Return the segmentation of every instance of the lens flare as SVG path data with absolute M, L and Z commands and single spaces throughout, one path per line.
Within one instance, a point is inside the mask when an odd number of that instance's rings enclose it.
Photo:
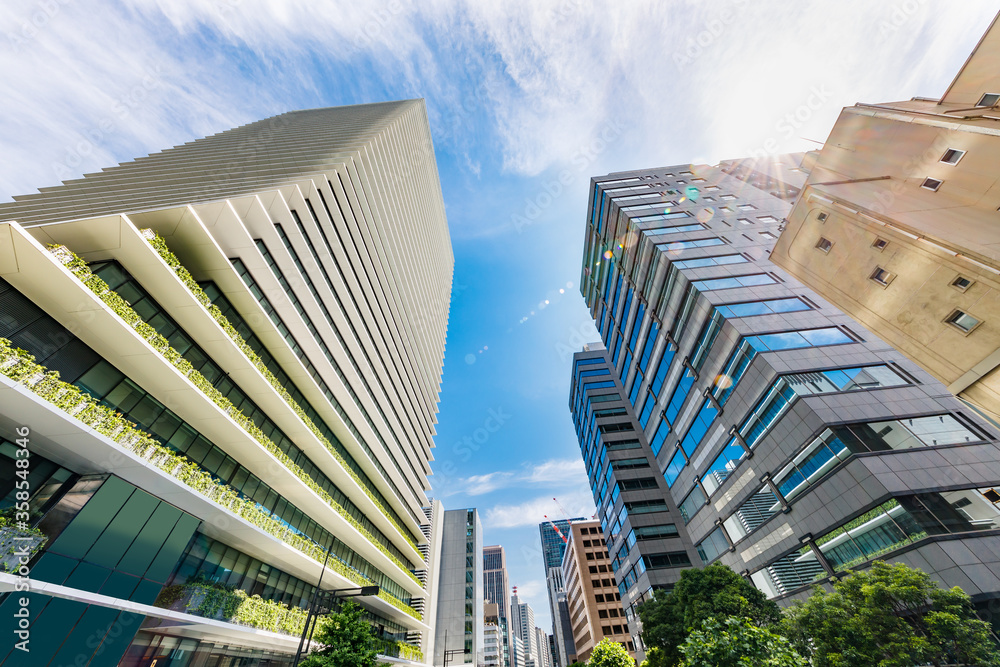
M 609 249 L 608 251 L 605 251 L 603 255 L 605 259 L 611 259 L 612 255 L 612 253 Z
M 706 223 L 714 217 L 715 211 L 712 207 L 701 209 L 696 215 L 696 219 L 701 223 Z
M 729 388 L 733 385 L 733 381 L 731 377 L 725 374 L 720 374 L 715 380 L 715 386 L 719 388 L 724 390 Z

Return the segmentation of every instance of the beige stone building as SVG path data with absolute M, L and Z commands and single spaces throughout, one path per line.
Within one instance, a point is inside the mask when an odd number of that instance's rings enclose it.
M 844 109 L 822 150 L 807 155 L 800 168 L 809 176 L 770 258 L 916 362 L 968 404 L 996 422 L 1000 422 L 1000 180 L 1000 67 L 1000 27 L 995 20 L 940 99 L 916 98 L 901 102 L 857 105 Z
M 606 637 L 625 646 L 634 659 L 635 647 L 629 635 L 629 631 L 603 535 L 599 521 L 593 520 L 572 523 L 570 527 L 568 544 L 562 563 L 563 577 L 569 610 L 577 661 L 586 662 L 597 644 Z

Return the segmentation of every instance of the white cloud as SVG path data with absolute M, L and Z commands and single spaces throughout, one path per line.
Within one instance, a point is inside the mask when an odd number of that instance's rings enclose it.
M 499 490 L 510 488 L 525 488 L 532 485 L 549 487 L 553 489 L 572 488 L 577 489 L 587 487 L 588 483 L 582 459 L 578 457 L 567 459 L 554 459 L 535 464 L 526 463 L 517 471 L 496 471 L 480 475 L 475 475 L 459 479 L 446 490 L 442 489 L 441 496 L 446 497 L 461 494 L 472 496 L 480 496 Z
M 595 511 L 591 493 L 585 488 L 558 495 L 558 501 L 549 496 L 537 497 L 518 504 L 499 504 L 485 511 L 483 519 L 484 527 L 488 529 L 498 529 L 534 526 L 548 519 L 565 518 L 560 505 L 572 516 L 590 517 Z

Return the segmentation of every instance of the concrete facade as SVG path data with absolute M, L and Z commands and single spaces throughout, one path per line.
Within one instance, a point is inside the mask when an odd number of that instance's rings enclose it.
M 457 509 L 444 511 L 442 526 L 442 546 L 440 562 L 435 630 L 434 665 L 444 665 L 446 651 L 465 651 L 451 656 L 449 664 L 476 664 L 484 660 L 484 638 L 483 555 L 482 530 L 477 509 Z
M 514 653 L 511 641 L 509 620 L 511 608 L 509 575 L 507 571 L 505 549 L 500 545 L 484 546 L 483 555 L 483 567 L 484 599 L 488 602 L 498 604 L 498 617 L 502 622 L 498 623 L 500 628 L 505 647 L 503 655 L 505 667 L 511 667 L 511 660 Z
M 808 178 L 772 254 L 772 260 L 924 368 L 960 398 L 995 421 L 1000 421 L 1000 234 L 995 223 L 1000 197 L 992 176 L 1000 167 L 1000 118 L 993 94 L 1000 90 L 1000 73 L 990 66 L 1000 55 L 1000 28 L 995 20 L 941 99 L 916 98 L 905 101 L 845 107 L 822 149 L 807 160 Z

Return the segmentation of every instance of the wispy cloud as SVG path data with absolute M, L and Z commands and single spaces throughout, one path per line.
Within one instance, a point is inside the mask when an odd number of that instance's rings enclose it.
M 481 496 L 500 490 L 513 488 L 524 489 L 540 486 L 544 486 L 554 490 L 566 488 L 586 488 L 588 483 L 582 458 L 548 460 L 541 463 L 526 463 L 518 470 L 497 471 L 458 479 L 447 489 L 442 489 L 441 496 L 446 497 L 461 494 L 472 496 Z
M 586 488 L 559 494 L 558 501 L 550 496 L 537 497 L 517 504 L 499 504 L 485 511 L 483 522 L 487 528 L 502 529 L 537 525 L 547 519 L 564 518 L 560 505 L 572 516 L 591 516 L 595 510 L 591 494 Z

